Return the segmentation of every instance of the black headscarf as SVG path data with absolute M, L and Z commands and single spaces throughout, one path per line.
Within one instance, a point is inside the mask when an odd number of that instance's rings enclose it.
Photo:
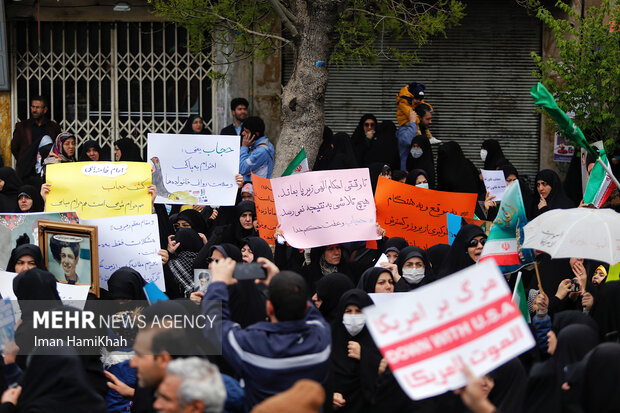
M 363 272 L 358 285 L 358 288 L 362 288 L 366 293 L 375 293 L 376 284 L 381 274 L 386 273 L 390 274 L 390 277 L 393 279 L 392 273 L 387 268 L 379 267 L 372 267 Z
M 182 129 L 179 134 L 208 134 L 208 132 L 205 127 L 204 120 L 201 116 L 197 115 L 193 115 L 189 116 Z M 196 132 L 192 129 L 192 125 L 194 121 L 197 117 L 201 119 L 203 128 L 200 132 Z
M 338 311 L 338 304 L 340 299 L 345 292 L 354 289 L 353 283 L 349 277 L 341 273 L 333 273 L 325 276 L 316 283 L 316 293 L 318 297 L 322 302 L 319 309 L 326 321 L 330 323 L 337 317 Z
M 18 190 L 17 201 L 15 207 L 15 212 L 20 213 L 26 213 L 39 212 L 43 212 L 44 208 L 44 202 L 41 196 L 39 191 L 37 191 L 35 187 L 31 185 L 21 185 Z M 31 208 L 27 211 L 20 211 L 18 200 L 22 193 L 27 195 L 33 202 Z
M 485 160 L 483 169 L 488 170 L 496 170 L 497 167 L 503 164 L 508 162 L 505 157 L 500 144 L 497 140 L 493 139 L 488 139 L 483 141 L 481 147 L 487 151 L 487 155 Z
M 527 377 L 526 372 L 521 362 L 518 358 L 514 358 L 496 369 L 490 372 L 489 375 L 494 381 L 494 386 L 488 396 L 489 400 L 495 406 L 503 413 L 522 413 L 523 405 L 527 383 Z
M 32 244 L 22 244 L 12 250 L 6 269 L 6 271 L 11 272 L 15 272 L 15 265 L 18 260 L 22 257 L 26 255 L 32 256 L 35 260 L 36 268 L 46 270 L 46 268 L 42 255 L 40 248 L 36 245 Z
M 17 404 L 17 410 L 21 412 L 83 412 L 102 413 L 107 412 L 106 404 L 102 396 L 96 393 L 91 387 L 86 375 L 82 360 L 75 353 L 73 349 L 66 347 L 58 349 L 59 355 L 39 355 L 36 350 L 29 360 L 22 382 L 22 391 Z M 49 353 L 49 349 L 44 350 Z
M 316 290 L 316 282 L 324 276 L 333 272 L 338 272 L 352 277 L 351 267 L 349 263 L 349 257 L 347 251 L 342 244 L 339 244 L 341 251 L 341 258 L 339 264 L 336 265 L 334 269 L 330 271 L 328 270 L 323 271 L 321 264 L 322 260 L 324 260 L 324 254 L 328 246 L 316 247 L 311 249 L 310 256 L 310 265 L 301 267 L 300 273 L 307 283 L 309 293 Z
M 449 275 L 475 264 L 469 255 L 468 250 L 469 242 L 474 238 L 481 235 L 486 238 L 486 235 L 481 228 L 473 224 L 468 224 L 461 227 L 454 240 L 439 272 L 441 278 L 442 277 Z
M 395 135 L 395 125 L 390 121 L 385 121 L 379 124 L 375 116 L 370 114 L 363 115 L 351 137 L 351 141 L 356 158 L 358 166 L 363 167 L 368 167 L 371 163 L 376 162 L 389 165 L 393 168 L 397 166 L 395 162 L 398 158 L 398 150 L 397 141 Z M 375 136 L 371 139 L 366 138 L 364 123 L 368 120 L 373 120 L 375 123 Z
M 425 175 L 428 181 L 430 189 L 434 189 L 436 184 L 435 177 L 435 169 L 432 148 L 429 140 L 426 136 L 418 135 L 412 139 L 412 144 L 418 144 L 423 152 L 420 158 L 413 158 L 410 152 L 407 156 L 407 161 L 406 166 L 408 171 L 417 170 L 419 169 L 425 171 Z M 415 177 L 413 183 L 415 186 Z
M 620 393 L 617 388 L 620 381 L 620 344 L 616 343 L 604 343 L 597 346 L 589 355 L 585 370 L 584 379 L 584 385 L 582 397 L 582 406 L 585 413 L 616 412 L 620 411 Z
M 130 161 L 141 162 L 143 161 L 140 148 L 138 146 L 132 139 L 128 138 L 122 138 L 122 139 L 115 141 L 114 145 L 118 147 L 121 152 L 121 155 L 119 161 Z
M 331 375 L 331 380 L 334 392 L 341 393 L 349 406 L 350 411 L 362 411 L 365 401 L 370 399 L 377 374 L 377 370 L 380 360 L 376 347 L 366 326 L 355 336 L 351 336 L 343 325 L 343 316 L 347 306 L 353 304 L 362 309 L 373 304 L 367 293 L 357 288 L 344 293 L 338 304 L 337 316 L 331 324 L 332 330 L 332 352 L 330 357 Z M 362 357 L 360 361 L 348 356 L 348 341 L 354 341 L 360 343 Z
M 591 313 L 592 317 L 597 323 L 600 329 L 601 339 L 607 334 L 615 331 L 620 333 L 620 281 L 611 281 L 609 282 L 604 282 L 599 288 Z
M 334 134 L 331 140 L 331 144 L 328 148 L 326 153 L 318 166 L 321 169 L 313 169 L 316 170 L 325 170 L 348 169 L 357 167 L 355 156 L 349 135 L 344 132 Z
M 121 267 L 113 273 L 108 281 L 108 291 L 111 299 L 120 299 L 143 300 L 147 300 L 143 288 L 147 284 L 139 272 L 129 267 Z
M 441 145 L 438 150 L 437 165 L 437 188 L 442 191 L 468 193 L 479 193 L 481 183 L 479 177 L 479 173 L 471 161 L 466 158 L 459 144 L 453 141 L 449 141 Z
M 405 183 L 411 185 L 415 186 L 418 176 L 423 175 L 429 183 L 429 188 L 431 188 L 430 185 L 429 177 L 425 170 L 421 169 L 413 169 L 408 172 L 407 177 Z
M 390 237 L 384 244 L 384 250 L 382 250 L 386 253 L 390 250 L 394 250 L 394 249 L 398 252 L 407 247 L 408 243 L 404 238 L 400 237 Z
M 180 243 L 180 245 L 176 251 L 177 254 L 183 252 L 189 252 L 198 253 L 204 245 L 203 241 L 198 234 L 198 232 L 191 228 L 179 228 L 174 236 L 174 240 Z
M 318 152 L 315 162 L 312 168 L 313 171 L 323 170 L 327 170 L 327 165 L 332 152 L 331 145 L 333 136 L 333 132 L 328 126 L 324 126 L 322 137 L 322 141 L 320 146 Z
M 267 259 L 272 262 L 274 261 L 273 253 L 268 243 L 263 239 L 259 237 L 253 236 L 245 238 L 244 243 L 248 245 L 254 257 L 253 262 L 256 262 L 257 258 L 263 257 Z
M 400 251 L 396 263 L 400 275 L 401 273 L 401 279 L 395 284 L 395 292 L 405 292 L 413 290 L 432 281 L 434 277 L 426 252 L 421 248 L 414 246 L 409 246 Z M 403 271 L 403 267 L 406 261 L 417 256 L 423 261 L 425 268 L 425 274 L 423 279 L 417 284 L 409 284 L 402 275 Z
M 193 209 L 187 209 L 178 213 L 173 221 L 173 224 L 181 219 L 187 221 L 190 225 L 192 229 L 199 233 L 207 234 L 207 226 L 205 221 L 201 213 Z
M 592 331 L 597 332 L 598 330 L 598 326 L 595 320 L 593 320 L 590 316 L 586 314 L 581 311 L 573 310 L 565 310 L 567 311 L 562 311 L 554 315 L 553 320 L 552 327 L 552 331 L 558 336 L 564 328 L 573 325 L 584 325 L 591 329 Z
M 15 171 L 15 170 L 9 167 L 2 167 L 0 170 L 0 180 L 4 181 L 4 185 L 0 191 L 0 212 L 13 212 L 17 203 L 17 195 L 18 195 L 20 186 L 22 186 L 22 182 Z
M 437 277 L 444 262 L 445 257 L 446 257 L 450 250 L 450 245 L 446 244 L 438 244 L 431 247 L 426 250 L 428 258 L 433 270 L 433 274 Z
M 550 210 L 557 209 L 564 209 L 573 208 L 576 206 L 566 195 L 562 184 L 560 178 L 557 173 L 549 169 L 545 169 L 537 173 L 535 180 L 535 184 L 540 180 L 544 181 L 552 187 L 546 199 L 547 206 L 540 209 L 538 209 L 538 202 L 540 199 L 538 192 L 535 193 L 536 197 L 531 206 L 533 209 L 532 217 L 536 217 L 541 214 Z
M 13 281 L 13 289 L 19 303 L 22 313 L 22 319 L 28 318 L 32 318 L 32 311 L 40 308 L 31 307 L 35 305 L 34 300 L 41 301 L 57 301 L 60 305 L 60 298 L 57 291 L 57 280 L 53 274 L 40 268 L 33 268 L 17 275 Z
M 97 141 L 93 140 L 87 140 L 81 147 L 79 158 L 78 161 L 90 161 L 90 159 L 87 155 L 87 152 L 91 149 L 95 149 L 95 151 L 99 153 L 99 161 L 103 161 L 107 160 L 107 156 L 104 153 L 102 149 L 99 145 Z

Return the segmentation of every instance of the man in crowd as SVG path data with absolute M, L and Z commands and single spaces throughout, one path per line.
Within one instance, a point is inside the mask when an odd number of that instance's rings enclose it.
M 158 411 L 164 413 L 209 412 L 222 412 L 226 398 L 226 390 L 218 368 L 207 361 L 196 357 L 180 359 L 169 362 L 166 369 L 165 375 L 158 388 L 157 397 L 153 406 Z
M 426 136 L 431 141 L 430 127 L 432 123 L 432 110 L 429 105 L 422 103 L 409 113 L 409 122 L 406 124 L 398 128 L 396 135 L 398 142 L 399 152 L 401 164 L 401 170 L 406 170 L 406 165 L 407 157 L 411 148 L 411 144 L 414 137 L 418 135 Z M 419 120 L 419 124 L 415 123 L 418 118 Z
M 17 162 L 16 169 L 19 177 L 26 182 L 39 183 L 31 179 L 37 176 L 35 166 L 40 145 L 44 136 L 48 136 L 47 140 L 52 140 L 44 146 L 51 148 L 51 145 L 61 131 L 59 125 L 55 122 L 46 118 L 48 110 L 48 104 L 46 99 L 42 96 L 37 96 L 32 99 L 30 108 L 31 118 L 17 123 L 15 127 L 11 144 L 11 151 Z M 42 158 L 46 158 L 49 148 L 46 153 L 41 153 Z
M 212 263 L 212 283 L 202 301 L 202 314 L 209 314 L 215 303 L 221 301 L 222 321 L 222 350 L 225 359 L 245 381 L 245 407 L 247 411 L 266 398 L 290 388 L 299 379 L 307 378 L 324 384 L 328 374 L 331 348 L 331 330 L 317 309 L 309 303 L 306 283 L 300 275 L 290 271 L 280 272 L 274 264 L 263 258 L 259 259 L 267 273 L 268 297 L 266 311 L 270 322 L 260 322 L 243 329 L 230 319 L 229 298 L 227 286 L 234 283 L 233 274 L 236 263 L 230 257 Z
M 230 105 L 233 121 L 233 123 L 225 127 L 220 131 L 220 135 L 236 135 L 240 136 L 242 131 L 242 123 L 247 119 L 249 102 L 243 98 L 237 97 L 232 100 Z
M 245 182 L 250 182 L 252 173 L 261 177 L 267 178 L 271 178 L 274 165 L 274 147 L 265 135 L 265 125 L 263 120 L 259 117 L 250 117 L 243 123 L 242 142 L 240 150 L 240 162 L 239 173 L 243 175 Z

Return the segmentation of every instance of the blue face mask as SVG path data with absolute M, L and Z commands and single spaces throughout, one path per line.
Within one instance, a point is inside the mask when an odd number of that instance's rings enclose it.
M 429 189 L 429 184 L 427 183 L 419 183 L 421 184 L 416 184 L 415 186 L 420 188 Z

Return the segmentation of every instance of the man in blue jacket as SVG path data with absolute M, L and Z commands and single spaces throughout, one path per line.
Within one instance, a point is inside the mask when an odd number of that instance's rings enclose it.
M 328 376 L 331 347 L 331 334 L 329 326 L 316 308 L 309 303 L 305 281 L 300 275 L 290 271 L 280 272 L 274 264 L 263 258 L 259 258 L 267 272 L 268 296 L 266 307 L 267 314 L 270 321 L 259 322 L 244 329 L 230 319 L 229 300 L 227 285 L 237 282 L 232 278 L 236 262 L 229 258 L 212 263 L 212 281 L 202 302 L 203 314 L 209 314 L 215 300 L 221 301 L 222 327 L 222 351 L 225 359 L 244 380 L 246 397 L 245 404 L 246 411 L 250 411 L 253 406 L 267 398 L 288 389 L 298 380 L 307 378 L 324 384 Z
M 239 173 L 244 176 L 244 181 L 251 181 L 251 174 L 253 173 L 261 177 L 270 178 L 272 174 L 274 165 L 274 147 L 265 135 L 265 125 L 263 121 L 260 117 L 250 117 L 243 123 L 242 138 L 242 142 L 240 150 L 240 162 Z

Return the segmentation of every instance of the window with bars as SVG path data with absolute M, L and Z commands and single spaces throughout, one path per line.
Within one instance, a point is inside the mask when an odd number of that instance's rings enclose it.
M 41 94 L 49 99 L 49 117 L 60 124 L 62 130 L 74 133 L 78 138 L 78 145 L 89 139 L 97 140 L 101 146 L 112 151 L 114 140 L 130 136 L 145 151 L 148 132 L 179 133 L 189 115 L 201 115 L 210 130 L 212 107 L 211 81 L 208 75 L 211 69 L 204 54 L 196 54 L 189 50 L 186 30 L 171 23 L 154 23 L 41 22 L 40 33 L 36 22 L 13 22 L 11 29 L 11 49 L 12 113 L 13 123 L 28 118 L 31 97 Z

